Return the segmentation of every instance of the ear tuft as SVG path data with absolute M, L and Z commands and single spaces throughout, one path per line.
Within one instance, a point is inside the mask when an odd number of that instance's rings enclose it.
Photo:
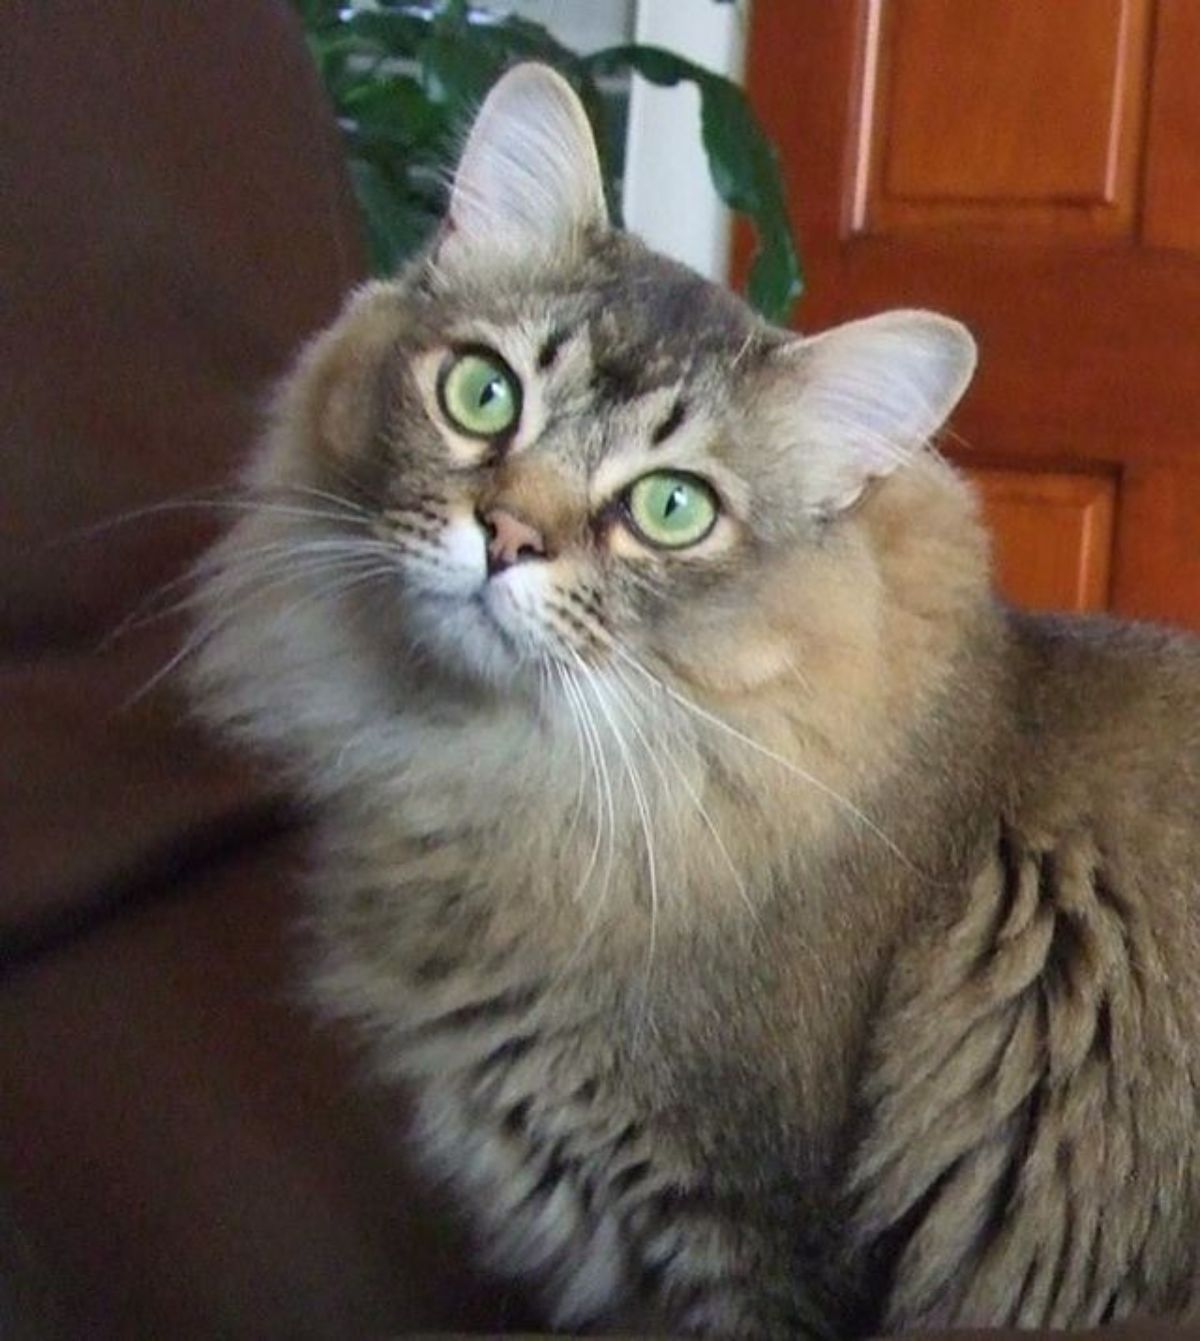
M 870 479 L 889 474 L 913 458 L 942 426 L 968 386 L 978 360 L 975 342 L 963 324 L 935 313 L 914 310 L 893 312 L 849 323 L 787 347 L 786 356 L 796 358 L 799 381 L 797 411 L 816 506 L 834 511 L 856 500 Z
M 513 67 L 490 90 L 470 132 L 453 182 L 445 236 L 437 252 L 438 264 L 469 263 L 475 259 L 544 257 L 569 247 L 584 229 L 607 223 L 602 178 L 594 139 L 581 102 L 565 79 L 545 65 L 530 63 Z

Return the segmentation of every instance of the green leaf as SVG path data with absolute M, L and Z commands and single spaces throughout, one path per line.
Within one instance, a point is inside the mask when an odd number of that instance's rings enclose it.
M 749 272 L 747 298 L 769 321 L 784 322 L 803 287 L 803 277 L 787 214 L 775 151 L 762 130 L 742 90 L 727 79 L 662 48 L 626 45 L 598 51 L 584 60 L 593 73 L 608 73 L 623 68 L 632 69 L 656 85 L 669 87 L 685 81 L 695 84 L 700 94 L 702 138 L 714 187 L 725 204 L 751 218 L 760 243 Z
M 501 20 L 463 0 L 435 0 L 427 5 L 403 0 L 378 0 L 372 9 L 350 9 L 340 0 L 293 0 L 317 68 L 334 104 L 347 145 L 352 182 L 363 213 L 375 270 L 388 274 L 423 241 L 435 223 L 442 203 L 438 182 L 451 165 L 457 138 L 502 71 L 517 60 L 541 60 L 558 68 L 578 91 L 595 133 L 612 216 L 619 221 L 619 184 L 622 155 L 614 149 L 613 125 L 620 123 L 598 78 L 631 69 L 659 85 L 693 82 L 700 92 L 702 137 L 714 186 L 724 201 L 753 220 L 759 244 L 746 285 L 750 301 L 770 319 L 783 320 L 803 285 L 774 154 L 740 89 L 724 78 L 664 49 L 631 45 L 614 47 L 583 58 L 564 46 L 543 26 L 511 14 Z
M 382 144 L 392 146 L 397 153 L 409 153 L 431 144 L 439 148 L 449 148 L 449 122 L 444 110 L 429 100 L 418 82 L 409 76 L 388 76 L 369 82 L 359 82 L 347 90 L 342 100 L 342 109 L 357 125 L 360 137 L 369 137 Z
M 356 10 L 343 18 L 340 25 L 345 32 L 368 42 L 381 53 L 399 59 L 413 59 L 432 27 L 429 18 L 404 9 Z
M 419 52 L 424 89 L 428 97 L 464 118 L 474 112 L 505 68 L 504 55 L 474 32 L 454 37 L 435 31 L 426 38 Z
M 372 270 L 378 276 L 390 276 L 426 242 L 438 224 L 438 213 L 416 198 L 376 163 L 353 157 L 348 164 L 352 186 L 364 218 Z
M 442 0 L 440 8 L 434 15 L 433 22 L 437 29 L 448 36 L 463 31 L 469 21 L 470 7 L 466 0 Z
M 307 33 L 307 41 L 321 79 L 337 107 L 348 90 L 369 84 L 379 63 L 386 55 L 367 38 L 343 29 Z

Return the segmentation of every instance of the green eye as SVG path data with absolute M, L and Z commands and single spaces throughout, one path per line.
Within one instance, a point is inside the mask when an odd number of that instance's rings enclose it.
M 497 354 L 484 350 L 469 350 L 454 355 L 443 368 L 438 387 L 441 408 L 454 425 L 466 434 L 484 438 L 497 437 L 511 430 L 519 418 L 521 406 L 520 384 L 505 362 Z
M 628 514 L 637 532 L 650 543 L 661 547 L 682 548 L 696 544 L 710 533 L 718 514 L 717 498 L 711 487 L 696 476 L 664 471 L 646 475 L 633 484 L 627 496 Z

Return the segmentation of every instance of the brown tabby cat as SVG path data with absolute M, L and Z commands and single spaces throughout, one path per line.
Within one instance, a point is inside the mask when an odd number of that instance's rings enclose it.
M 805 339 L 764 325 L 737 299 L 608 226 L 591 134 L 571 90 L 543 67 L 519 67 L 494 88 L 467 142 L 442 235 L 397 281 L 366 286 L 300 360 L 246 487 L 245 515 L 206 565 L 197 688 L 207 713 L 280 760 L 323 817 L 314 904 L 321 1001 L 364 1025 L 382 1072 L 418 1090 L 422 1147 L 467 1198 L 492 1262 L 540 1280 L 555 1325 L 774 1338 L 957 1323 L 1089 1324 L 1142 1310 L 1184 1315 L 1200 1295 L 1200 650 L 1182 636 L 1097 621 L 1033 618 L 1002 609 L 990 595 L 987 549 L 970 489 L 926 446 L 967 386 L 976 354 L 963 327 L 927 312 L 897 312 Z

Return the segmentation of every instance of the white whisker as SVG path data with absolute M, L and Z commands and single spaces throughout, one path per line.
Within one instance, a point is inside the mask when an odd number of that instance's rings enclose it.
M 577 897 L 581 895 L 591 876 L 598 854 L 601 832 L 601 818 L 607 819 L 607 848 L 604 886 L 597 904 L 598 909 L 605 901 L 615 857 L 615 805 L 603 749 L 596 725 L 577 681 L 569 668 L 562 665 L 564 689 L 573 700 L 577 708 L 581 727 L 589 744 L 589 751 L 598 785 L 597 802 L 603 802 L 603 809 L 597 804 L 597 843 L 583 880 L 577 892 Z
M 635 767 L 630 751 L 605 698 L 603 681 L 576 655 L 576 660 L 581 672 L 583 686 L 594 691 L 597 703 L 610 729 L 632 789 L 635 807 L 638 813 L 644 841 L 650 902 L 650 925 L 641 992 L 641 1005 L 632 1038 L 636 1048 L 648 1009 L 650 983 L 656 947 L 659 904 L 659 895 L 655 849 L 649 804 L 640 778 Z
M 758 914 L 743 880 L 711 816 L 675 758 L 671 756 L 675 766 L 672 778 L 682 786 L 709 832 L 732 876 L 740 896 L 753 920 L 758 921 Z M 668 778 L 630 709 L 626 707 L 625 711 L 635 733 L 658 770 L 665 789 L 669 790 Z M 629 698 L 636 700 L 635 686 L 621 672 L 620 668 L 614 666 L 613 671 Z M 670 751 L 664 740 L 662 746 L 670 756 Z
M 367 580 L 395 573 L 395 564 L 380 564 L 374 555 L 357 559 L 325 560 L 302 571 L 291 568 L 247 590 L 236 592 L 241 598 L 222 605 L 219 611 L 193 628 L 182 644 L 163 666 L 124 701 L 122 711 L 129 710 L 230 623 L 241 617 L 243 611 L 263 596 L 271 587 L 295 578 L 327 572 L 335 575 L 336 581 L 305 593 L 301 599 L 279 612 L 273 612 L 272 618 L 281 621 L 313 602 L 338 596 Z M 372 564 L 363 572 L 360 567 L 369 558 Z
M 571 817 L 563 841 L 564 851 L 569 848 L 581 815 L 585 795 L 588 759 L 585 749 L 583 733 L 578 720 L 577 710 L 564 692 L 563 698 L 567 708 L 579 757 L 579 775 L 576 790 L 576 795 Z M 541 672 L 547 679 L 552 671 L 561 680 L 564 668 L 558 660 L 550 660 L 542 663 Z
M 800 685 L 810 696 L 815 694 L 815 689 L 812 682 L 790 656 L 784 656 L 785 665 Z
M 344 510 L 306 508 L 301 506 L 275 503 L 262 499 L 245 498 L 217 499 L 191 498 L 166 500 L 131 510 L 66 533 L 50 543 L 58 545 L 73 544 L 96 538 L 122 526 L 154 516 L 180 512 L 205 512 L 243 514 L 255 516 L 266 514 L 310 521 L 330 522 L 339 525 L 367 526 L 371 523 L 368 514 L 353 505 L 346 504 Z
M 614 646 L 614 653 L 685 710 L 737 740 L 747 748 L 770 760 L 789 773 L 803 781 L 824 795 L 881 841 L 890 851 L 908 866 L 914 865 L 895 843 L 871 818 L 849 799 L 810 772 L 736 728 L 722 718 L 708 711 L 673 689 L 623 649 Z
M 217 576 L 240 586 L 253 579 L 264 579 L 275 576 L 300 576 L 311 567 L 320 568 L 320 564 L 310 565 L 299 562 L 316 555 L 328 555 L 334 558 L 367 556 L 393 557 L 396 551 L 390 543 L 353 538 L 344 540 L 281 541 L 241 550 L 232 555 L 206 555 L 183 574 L 162 584 L 143 599 L 103 637 L 100 646 L 106 648 L 132 632 L 190 609 L 204 600 L 202 593 L 193 589 L 179 599 L 157 609 L 155 605 L 169 595 L 183 588 L 197 588 L 205 578 Z
M 602 795 L 599 759 L 602 746 L 595 734 L 596 728 L 592 721 L 570 668 L 557 662 L 564 693 L 576 703 L 581 726 L 584 730 L 593 764 L 593 778 L 597 785 L 596 800 L 596 835 L 584 875 L 576 889 L 575 900 L 579 898 L 590 881 L 598 856 L 603 834 L 605 809 L 608 815 L 609 852 L 604 886 L 589 915 L 574 950 L 554 977 L 552 987 L 564 979 L 580 958 L 597 926 L 606 903 L 611 873 L 613 852 L 614 814 L 611 792 L 605 777 Z

